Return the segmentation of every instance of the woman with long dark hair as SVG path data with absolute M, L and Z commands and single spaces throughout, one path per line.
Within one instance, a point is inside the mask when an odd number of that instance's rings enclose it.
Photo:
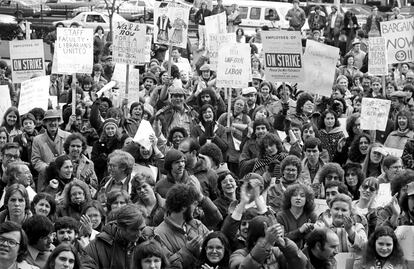
M 226 237 L 223 233 L 219 231 L 215 231 L 207 235 L 204 239 L 201 249 L 200 256 L 199 254 L 197 269 L 212 269 L 210 268 L 219 269 L 228 269 L 229 267 L 230 249 L 228 241 Z
M 384 144 L 385 147 L 397 148 L 398 149 L 403 150 L 407 141 L 413 138 L 414 136 L 411 113 L 405 110 L 397 112 L 395 119 L 395 125 L 394 130 L 388 136 Z
M 8 142 L 13 142 L 14 137 L 22 133 L 20 129 L 20 115 L 18 109 L 13 106 L 8 108 L 5 112 L 3 116 L 3 120 L 0 126 L 1 127 L 5 127 L 9 138 Z
M 358 135 L 357 135 L 352 142 L 349 151 L 349 157 L 348 162 L 350 162 L 362 164 L 364 161 L 367 155 L 369 148 L 370 144 L 371 146 L 372 141 L 371 137 L 367 134 L 366 133 L 362 133 Z
M 409 268 L 402 249 L 392 228 L 385 226 L 379 226 L 370 237 L 367 244 L 364 252 L 361 266 L 356 269 L 369 269 L 373 268 L 382 269 L 390 268 L 399 269 L 407 269 Z
M 61 268 L 70 269 L 82 269 L 79 255 L 77 250 L 70 244 L 60 244 L 53 250 L 48 259 L 43 269 L 63 269 Z
M 348 188 L 349 192 L 352 194 L 352 198 L 355 200 L 359 199 L 360 195 L 359 189 L 365 177 L 362 171 L 362 166 L 358 163 L 351 163 L 351 162 L 346 164 L 343 168 L 345 172 L 345 184 Z
M 340 124 L 338 120 L 338 115 L 334 111 L 330 110 L 325 110 L 322 114 L 320 118 L 320 139 L 322 143 L 328 151 L 330 160 L 333 160 L 337 154 L 338 144 L 341 139 L 344 138 L 344 134 L 340 128 Z

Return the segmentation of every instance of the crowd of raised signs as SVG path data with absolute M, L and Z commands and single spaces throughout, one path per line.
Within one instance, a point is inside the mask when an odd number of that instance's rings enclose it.
M 238 42 L 250 42 L 252 79 L 248 88 L 229 90 L 216 87 L 216 74 L 210 66 L 203 33 L 198 43 L 189 42 L 188 49 L 170 48 L 171 62 L 165 56 L 169 46 L 153 44 L 150 63 L 140 69 L 140 86 L 137 100 L 120 101 L 110 90 L 101 95 L 100 89 L 110 82 L 115 65 L 112 60 L 111 42 L 107 42 L 102 28 L 96 28 L 94 43 L 94 64 L 92 74 L 77 74 L 75 84 L 72 76 L 50 74 L 50 96 L 57 96 L 60 109 L 34 108 L 22 116 L 18 109 L 19 92 L 12 80 L 7 62 L 0 60 L 0 83 L 9 87 L 12 106 L 5 111 L 0 128 L 1 163 L 0 168 L 0 269 L 51 268 L 192 268 L 196 269 L 313 268 L 410 269 L 414 218 L 414 95 L 414 75 L 412 62 L 390 65 L 388 76 L 378 77 L 368 74 L 367 35 L 379 35 L 381 18 L 375 8 L 362 29 L 353 14 L 338 14 L 336 5 L 327 17 L 318 6 L 309 17 L 310 39 L 341 47 L 331 97 L 310 93 L 294 84 L 266 80 L 260 50 L 261 32 L 270 30 L 264 26 L 249 40 L 238 26 L 236 5 L 228 15 L 228 31 L 234 33 Z M 369 117 L 377 102 L 390 100 L 389 116 L 377 117 L 386 127 L 381 130 L 362 130 L 364 117 Z M 301 29 L 307 19 L 296 1 L 287 16 L 293 30 Z M 220 2 L 211 12 L 203 2 L 195 15 L 197 25 L 204 25 L 204 17 L 225 11 Z M 51 32 L 46 41 L 53 47 L 57 32 Z M 371 104 L 364 115 L 364 98 Z M 402 19 L 395 8 L 392 19 Z M 72 94 L 76 91 L 76 104 L 72 103 Z

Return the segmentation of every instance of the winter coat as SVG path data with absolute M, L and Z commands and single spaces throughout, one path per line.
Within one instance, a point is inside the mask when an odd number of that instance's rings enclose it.
M 324 145 L 324 148 L 326 148 L 329 154 L 329 160 L 335 159 L 334 158 L 337 152 L 337 148 L 339 140 L 344 137 L 344 135 L 342 131 L 339 127 L 334 127 L 331 131 L 327 132 L 324 128 L 320 130 L 320 135 L 321 145 Z
M 122 148 L 122 143 L 120 139 L 115 139 L 110 142 L 110 143 L 106 141 L 96 141 L 93 146 L 91 154 L 91 159 L 94 164 L 95 173 L 97 177 L 99 182 L 101 182 L 107 170 L 107 167 L 108 155 L 114 151 L 114 150 Z

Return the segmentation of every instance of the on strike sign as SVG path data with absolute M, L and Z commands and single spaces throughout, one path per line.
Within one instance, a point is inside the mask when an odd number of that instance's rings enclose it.
M 134 64 L 134 65 L 143 64 L 142 59 L 145 58 L 145 54 L 146 38 L 145 39 L 146 31 L 146 24 L 141 24 L 126 22 L 117 22 L 117 24 L 114 28 L 113 41 L 113 59 L 115 63 Z
M 79 28 L 57 28 L 57 38 L 55 48 L 57 63 L 57 73 L 62 74 L 87 73 L 92 73 L 93 63 L 93 29 Z
M 294 31 L 267 31 L 261 33 L 262 37 L 263 45 L 265 69 L 265 74 L 267 79 L 273 81 L 303 82 L 304 72 L 302 54 L 302 45 L 300 32 Z
M 414 42 L 413 38 L 414 34 L 414 17 L 409 19 L 395 20 L 383 22 L 380 23 L 381 29 L 381 36 L 386 38 L 386 45 L 388 53 L 388 64 L 401 63 L 406 62 L 410 62 L 414 61 L 413 53 L 414 47 Z
M 13 82 L 20 83 L 31 78 L 35 76 L 45 76 L 44 53 L 43 40 L 18 40 L 9 42 L 10 48 L 10 53 L 12 74 Z

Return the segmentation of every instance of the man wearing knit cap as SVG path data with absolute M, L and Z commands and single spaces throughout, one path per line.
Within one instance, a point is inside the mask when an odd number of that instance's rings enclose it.
M 174 185 L 178 183 L 182 183 L 186 184 L 190 182 L 190 177 L 188 173 L 185 168 L 186 159 L 183 153 L 179 150 L 171 149 L 166 153 L 164 163 L 164 168 L 166 176 L 163 176 L 162 179 L 157 182 L 155 188 L 156 193 L 160 194 L 161 196 L 165 198 L 168 190 Z
M 16 136 L 13 141 L 19 144 L 21 148 L 21 159 L 22 161 L 30 163 L 31 161 L 31 156 L 33 139 L 39 134 L 35 128 L 36 126 L 36 120 L 33 114 L 29 113 L 26 114 L 22 116 L 21 115 L 21 120 L 23 128 L 23 133 Z
M 63 154 L 64 152 L 63 144 L 66 139 L 71 133 L 59 129 L 59 123 L 61 116 L 59 111 L 55 110 L 47 110 L 43 119 L 43 122 L 46 127 L 46 132 L 35 137 L 33 141 L 32 150 L 31 162 L 36 170 L 38 171 L 39 175 L 37 186 L 39 192 L 43 186 L 45 177 L 45 171 L 47 166 L 57 157 Z

